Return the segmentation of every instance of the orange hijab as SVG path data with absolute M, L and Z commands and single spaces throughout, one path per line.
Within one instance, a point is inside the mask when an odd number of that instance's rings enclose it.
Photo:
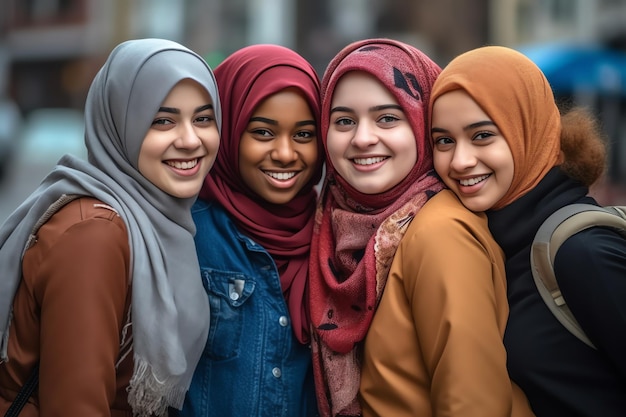
M 512 183 L 506 194 L 494 205 L 493 209 L 503 208 L 519 198 L 535 187 L 550 169 L 561 162 L 560 151 L 560 140 L 561 126 L 560 115 L 550 85 L 541 70 L 527 57 L 512 49 L 499 46 L 486 46 L 469 51 L 453 59 L 442 71 L 433 87 L 429 108 L 431 115 L 434 101 L 443 94 L 455 90 L 464 90 L 496 124 L 507 141 L 512 153 L 515 168 Z

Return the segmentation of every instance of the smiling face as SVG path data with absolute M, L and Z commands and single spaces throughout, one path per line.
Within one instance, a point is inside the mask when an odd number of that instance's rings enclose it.
M 414 134 L 408 120 L 398 102 L 390 91 L 372 75 L 364 72 L 356 71 L 347 73 L 337 82 L 332 98 L 327 143 L 329 158 L 338 174 L 358 191 L 367 194 L 378 194 L 389 190 L 401 182 L 411 171 L 417 160 L 417 147 Z
M 275 204 L 285 204 L 291 201 L 311 179 L 315 171 L 318 161 L 316 122 L 304 96 L 296 88 L 288 88 L 270 96 L 261 102 L 252 115 L 240 141 L 239 150 L 239 170 L 244 183 L 254 192 L 268 202 Z
M 161 190 L 175 197 L 188 198 L 196 196 L 199 192 L 205 177 L 215 161 L 220 140 L 211 98 L 207 91 L 193 80 L 185 79 L 176 84 L 162 103 L 142 143 L 138 161 L 138 167 L 141 174 Z
M 514 172 L 513 156 L 507 142 L 496 125 L 467 93 L 461 90 L 454 90 L 440 96 L 434 103 L 433 108 L 431 133 L 434 146 L 434 165 L 435 169 L 444 182 L 460 199 L 467 208 L 476 212 L 485 211 L 493 207 L 506 193 L 511 186 Z

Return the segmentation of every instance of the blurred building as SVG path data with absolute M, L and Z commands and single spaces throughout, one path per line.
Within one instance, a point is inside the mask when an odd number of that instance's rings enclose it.
M 442 66 L 459 53 L 486 44 L 498 44 L 519 48 L 558 42 L 573 44 L 593 44 L 612 49 L 626 48 L 626 0 L 366 0 L 19 0 L 2 0 L 4 6 L 0 21 L 0 96 L 9 95 L 25 113 L 40 107 L 82 107 L 90 81 L 114 45 L 124 40 L 141 37 L 162 37 L 179 41 L 205 56 L 211 65 L 215 65 L 227 54 L 245 45 L 256 43 L 277 43 L 293 48 L 310 60 L 321 75 L 330 59 L 347 43 L 367 37 L 390 37 L 406 41 L 420 48 Z M 603 113 L 611 135 L 626 143 L 623 112 L 622 97 L 612 104 L 604 96 L 572 93 L 576 100 L 585 100 Z M 626 89 L 626 81 L 605 71 L 600 78 Z
M 626 0 L 502 0 L 493 2 L 490 18 L 493 42 L 516 47 L 532 59 L 543 70 L 560 102 L 585 106 L 595 111 L 610 142 L 609 179 L 615 182 L 626 183 Z
M 0 75 L 4 72 L 8 80 L 5 84 L 5 89 L 25 113 L 40 107 L 82 107 L 89 84 L 113 46 L 123 40 L 139 37 L 162 37 L 184 42 L 187 38 L 193 39 L 197 29 L 209 35 L 204 42 L 207 48 L 213 48 L 209 29 L 219 17 L 210 2 L 196 1 L 130 0 L 3 0 L 3 16 L 0 22 L 0 51 L 4 51 L 5 58 L 4 67 L 0 59 Z M 192 26 L 195 16 L 203 16 L 202 20 L 195 19 L 196 28 Z
M 625 44 L 626 38 L 626 1 L 622 0 L 498 0 L 492 2 L 490 13 L 490 25 L 492 29 L 492 42 L 512 46 L 523 44 L 562 41 L 595 42 L 617 47 Z
M 349 42 L 366 37 L 392 37 L 412 43 L 440 62 L 488 40 L 488 0 L 476 0 L 472 2 L 410 0 L 158 0 L 3 0 L 5 12 L 0 19 L 0 77 L 7 80 L 3 87 L 25 113 L 40 107 L 82 107 L 89 83 L 113 46 L 123 40 L 140 37 L 162 37 L 179 41 L 205 56 L 215 66 L 225 55 L 245 45 L 256 43 L 277 43 L 293 48 L 309 59 L 321 74 L 334 54 Z

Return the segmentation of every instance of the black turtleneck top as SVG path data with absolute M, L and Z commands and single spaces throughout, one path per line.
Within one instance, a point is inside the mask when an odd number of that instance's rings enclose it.
M 503 209 L 488 212 L 489 228 L 506 255 L 507 293 L 511 310 L 504 340 L 508 358 L 508 366 L 511 377 L 525 392 L 537 417 L 565 417 L 584 416 L 593 417 L 626 416 L 626 240 L 616 232 L 602 227 L 596 227 L 580 232 L 567 240 L 558 251 L 555 260 L 555 273 L 562 293 L 573 313 L 598 350 L 589 347 L 568 332 L 554 317 L 543 301 L 534 284 L 530 264 L 530 246 L 541 223 L 557 209 L 571 203 L 597 203 L 587 195 L 588 189 L 570 178 L 557 167 L 551 170 L 534 189 Z

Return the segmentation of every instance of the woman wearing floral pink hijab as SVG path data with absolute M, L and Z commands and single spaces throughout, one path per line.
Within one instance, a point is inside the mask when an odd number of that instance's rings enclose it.
M 322 92 L 321 136 L 327 152 L 327 172 L 318 208 L 311 253 L 310 302 L 313 336 L 312 347 L 320 413 L 324 416 L 360 416 L 360 407 L 357 400 L 363 343 L 381 296 L 394 253 L 411 219 L 431 197 L 443 188 L 433 171 L 431 146 L 427 143 L 426 127 L 429 93 L 440 68 L 424 54 L 412 46 L 390 39 L 369 39 L 348 45 L 332 60 L 323 77 Z M 346 95 L 339 91 L 353 80 L 357 83 Z M 398 143 L 409 151 L 396 152 Z M 376 97 L 366 92 L 377 90 Z

